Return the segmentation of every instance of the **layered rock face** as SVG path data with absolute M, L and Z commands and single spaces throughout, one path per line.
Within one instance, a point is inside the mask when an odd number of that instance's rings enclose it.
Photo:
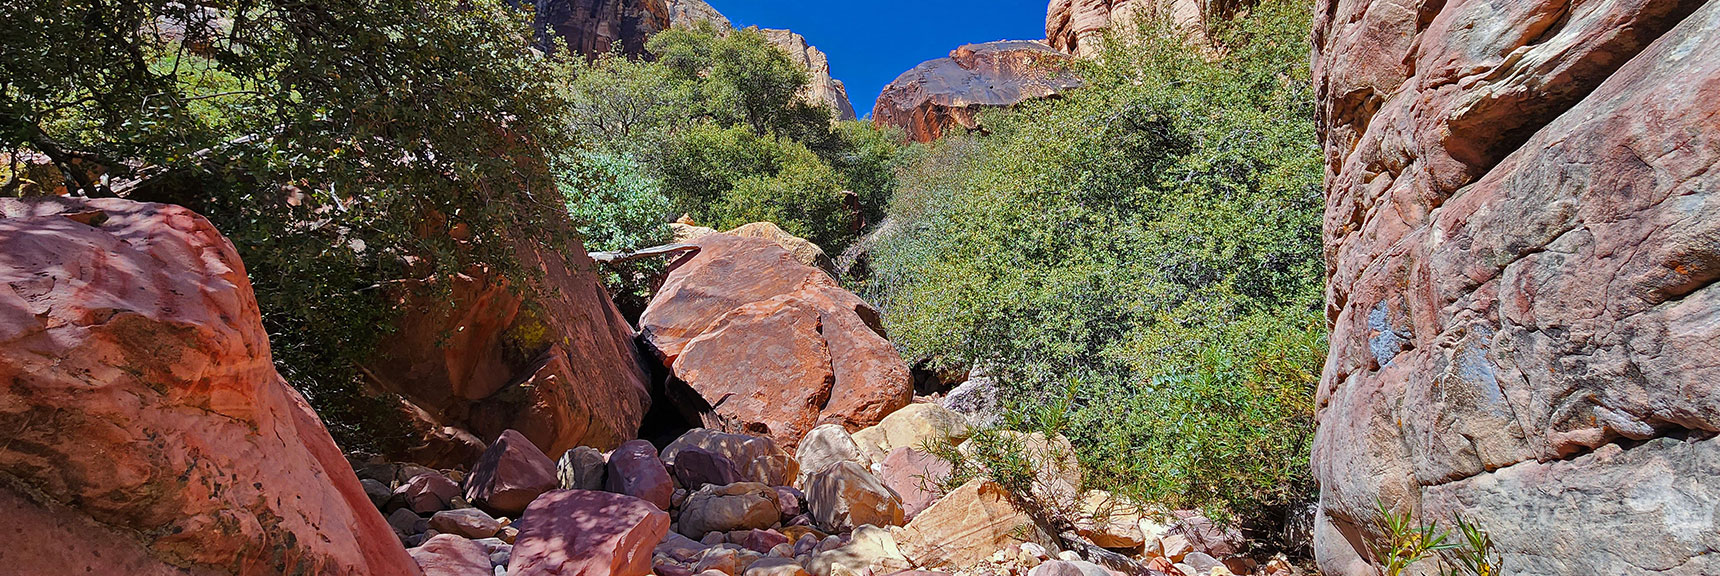
M 1012 106 L 1028 100 L 1050 97 L 1081 85 L 1080 79 L 1067 69 L 1067 56 L 1042 43 L 1030 41 L 1003 41 L 962 46 L 946 58 L 928 61 L 901 75 L 883 90 L 873 112 L 873 123 L 879 126 L 893 126 L 903 129 L 911 140 L 926 142 L 938 139 L 958 126 L 970 131 L 979 129 L 978 112 L 984 108 Z
M 1720 149 L 1720 1 L 1628 0 L 1614 3 L 1533 1 L 1506 3 L 1465 0 L 1434 4 L 1387 0 L 1346 4 L 1325 0 L 1315 16 L 1315 71 L 1328 172 L 1325 228 L 1331 351 L 1321 385 L 1313 462 L 1322 490 L 1315 546 L 1326 574 L 1372 574 L 1367 544 L 1378 534 L 1377 500 L 1434 521 L 1460 514 L 1490 530 L 1509 574 L 1706 574 L 1720 572 L 1720 440 L 1720 289 L 1720 178 L 1713 171 Z
M 650 399 L 632 329 L 602 287 L 592 262 L 576 241 L 557 246 L 528 240 L 515 240 L 515 254 L 523 268 L 539 274 L 526 289 L 516 289 L 487 268 L 452 277 L 445 287 L 435 280 L 402 282 L 392 290 L 402 311 L 397 331 L 383 341 L 366 371 L 378 389 L 403 397 L 421 432 L 420 446 L 400 458 L 431 466 L 450 467 L 466 464 L 505 430 L 516 429 L 546 454 L 559 454 L 580 444 L 609 449 L 635 436 Z
M 1 572 L 12 574 L 235 574 L 411 575 L 419 573 L 309 405 L 277 375 L 252 288 L 233 246 L 203 218 L 183 208 L 113 199 L 77 201 L 54 198 L 27 202 L 0 199 L 0 430 L 0 510 L 6 510 L 8 543 L 0 554 Z
M 913 387 L 906 365 L 882 333 L 875 310 L 818 269 L 799 263 L 773 240 L 711 233 L 691 242 L 701 250 L 673 265 L 660 291 L 640 319 L 641 334 L 676 378 L 689 386 L 698 399 L 692 399 L 709 427 L 770 437 L 791 450 L 809 430 L 822 422 L 836 422 L 852 430 L 870 426 L 910 401 Z
M 617 50 L 629 55 L 643 54 L 645 44 L 650 35 L 669 28 L 671 13 L 670 3 L 663 0 L 534 0 L 535 26 L 544 49 L 553 52 L 566 48 L 589 57 Z M 683 8 L 681 14 L 697 13 L 697 7 Z M 684 5 L 688 0 L 679 0 Z
M 835 114 L 835 119 L 839 121 L 856 120 L 857 116 L 843 83 L 832 77 L 827 55 L 809 44 L 803 36 L 788 30 L 763 29 L 760 30 L 769 41 L 787 53 L 791 61 L 806 69 L 810 76 L 810 84 L 804 97 L 809 101 L 828 105 Z
M 1104 33 L 1112 28 L 1122 29 L 1137 25 L 1145 18 L 1163 18 L 1198 41 L 1204 42 L 1207 38 L 1206 23 L 1210 17 L 1219 16 L 1235 9 L 1241 3 L 1234 0 L 1053 0 L 1048 7 L 1046 22 L 1047 42 L 1057 50 L 1083 58 L 1095 56 L 1101 51 Z

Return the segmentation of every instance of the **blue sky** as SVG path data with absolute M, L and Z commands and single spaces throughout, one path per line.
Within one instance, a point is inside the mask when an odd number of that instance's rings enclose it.
M 963 44 L 999 40 L 1030 40 L 1043 38 L 1047 0 L 947 0 L 936 2 L 920 0 L 706 0 L 738 27 L 787 28 L 804 35 L 812 45 L 829 55 L 833 76 L 844 82 L 857 113 L 868 117 L 881 89 L 903 72 L 924 61 L 947 56 L 950 51 Z

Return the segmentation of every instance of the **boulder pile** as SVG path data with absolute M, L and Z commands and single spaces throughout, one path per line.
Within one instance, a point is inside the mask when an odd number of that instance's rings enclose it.
M 638 440 L 606 453 L 587 448 L 571 449 L 556 462 L 518 442 L 511 431 L 466 473 L 374 462 L 355 464 L 368 491 L 427 574 L 469 575 L 606 574 L 616 576 L 851 576 L 989 574 L 1003 576 L 1291 574 L 1284 562 L 1263 564 L 1245 554 L 1242 536 L 1190 512 L 1161 514 L 1098 490 L 1074 495 L 1080 480 L 1061 459 L 1067 440 L 1031 435 L 1018 437 L 1051 495 L 1067 497 L 1074 517 L 1055 520 L 1033 512 L 1005 488 L 980 476 L 951 488 L 951 464 L 924 451 L 937 444 L 964 447 L 970 430 L 959 415 L 932 403 L 916 403 L 853 435 L 834 423 L 816 428 L 792 455 L 769 437 L 693 429 L 660 450 Z

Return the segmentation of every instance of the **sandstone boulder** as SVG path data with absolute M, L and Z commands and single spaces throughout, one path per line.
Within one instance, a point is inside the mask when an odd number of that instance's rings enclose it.
M 566 451 L 558 461 L 556 465 L 559 487 L 565 490 L 603 490 L 606 478 L 607 459 L 603 453 L 591 447 L 580 446 Z
M 408 551 L 412 558 L 424 572 L 424 576 L 494 576 L 489 554 L 483 546 L 469 539 L 451 534 L 442 534 L 430 538 L 421 545 Z
M 734 462 L 726 457 L 700 448 L 690 447 L 679 452 L 673 470 L 676 478 L 680 484 L 690 490 L 696 490 L 707 484 L 713 484 L 722 486 L 740 482 L 740 475 Z
M 508 576 L 644 576 L 652 570 L 652 551 L 668 532 L 670 522 L 669 515 L 648 502 L 629 496 L 604 492 L 569 490 L 558 490 L 546 494 L 534 501 L 520 522 L 520 532 L 511 553 Z
M 1675 510 L 1709 510 L 1720 497 L 1720 478 L 1708 473 L 1720 424 L 1720 331 L 1719 219 L 1711 217 L 1720 201 L 1714 164 L 1720 157 L 1720 46 L 1711 40 L 1720 25 L 1720 3 L 1685 0 L 1634 0 L 1615 3 L 1457 1 L 1425 6 L 1387 1 L 1320 4 L 1316 16 L 1314 74 L 1327 164 L 1325 240 L 1330 351 L 1317 396 L 1319 426 L 1311 457 L 1322 495 L 1314 546 L 1324 573 L 1342 576 L 1372 572 L 1365 544 L 1381 536 L 1377 503 L 1447 526 L 1455 513 L 1483 523 L 1511 571 L 1546 575 L 1720 572 L 1711 543 L 1689 535 L 1720 532 L 1720 515 L 1677 516 Z
M 371 391 L 400 401 L 399 420 L 411 424 L 417 437 L 392 458 L 442 468 L 469 466 L 489 442 L 511 428 L 549 454 L 559 454 L 580 444 L 608 450 L 635 436 L 651 399 L 633 331 L 605 291 L 591 261 L 578 242 L 556 243 L 525 238 L 492 238 L 508 244 L 521 269 L 532 271 L 533 279 L 525 286 L 513 285 L 494 268 L 480 265 L 446 278 L 415 278 L 387 284 L 383 293 L 400 313 L 390 337 L 384 338 L 364 366 Z
M 429 514 L 452 507 L 455 500 L 462 495 L 461 487 L 440 473 L 426 472 L 417 475 L 394 490 L 392 497 L 408 509 L 417 514 Z
M 509 429 L 489 446 L 475 465 L 467 480 L 465 495 L 468 502 L 504 515 L 516 516 L 541 494 L 557 488 L 559 484 L 553 461 L 522 435 Z
M 482 511 L 474 508 L 455 509 L 435 513 L 429 520 L 429 528 L 443 534 L 450 534 L 469 539 L 481 539 L 494 537 L 501 529 L 502 525 L 497 519 Z
M 847 544 L 815 554 L 808 563 L 809 572 L 815 576 L 833 576 L 869 574 L 891 574 L 903 571 L 912 566 L 889 531 L 880 527 L 868 525 L 856 528 Z
M 607 466 L 605 486 L 606 491 L 637 497 L 666 511 L 671 508 L 674 487 L 666 467 L 659 459 L 655 447 L 645 440 L 634 440 L 626 443 L 611 453 Z
M 805 486 L 811 475 L 822 471 L 838 462 L 853 462 L 870 469 L 871 462 L 845 428 L 838 424 L 825 424 L 811 430 L 802 441 L 796 452 L 796 460 L 800 463 L 801 473 L 798 485 Z
M 1077 533 L 1101 547 L 1119 549 L 1132 549 L 1144 545 L 1146 537 L 1142 530 L 1143 512 L 1139 505 L 1103 491 L 1093 490 L 1082 494 L 1078 516 L 1075 521 Z
M 1018 509 L 1005 489 L 994 483 L 981 479 L 975 479 L 958 488 L 921 513 L 896 535 L 902 552 L 916 566 L 924 568 L 967 568 L 984 561 L 997 551 L 1032 543 L 1055 550 L 1054 540 L 1049 530 Z
M 807 486 L 808 508 L 814 522 L 820 529 L 830 532 L 842 532 L 862 525 L 883 526 L 898 526 L 904 523 L 904 512 L 899 497 L 864 468 L 854 462 L 839 462 L 812 476 Z
M 685 382 L 696 397 L 685 400 L 711 428 L 770 436 L 783 446 L 792 447 L 818 423 L 829 420 L 855 430 L 875 423 L 910 401 L 913 387 L 905 363 L 883 334 L 876 310 L 839 286 L 827 274 L 794 261 L 787 251 L 770 241 L 716 233 L 693 241 L 700 251 L 673 264 L 661 289 L 641 318 L 640 327 L 646 341 L 679 381 Z
M 834 276 L 836 272 L 834 263 L 818 245 L 788 233 L 775 224 L 768 222 L 758 222 L 741 226 L 725 233 L 736 236 L 769 240 L 788 252 L 795 261 L 805 265 L 818 268 Z
M 921 142 L 934 141 L 959 128 L 971 131 L 980 130 L 977 113 L 986 108 L 1008 107 L 1030 100 L 1050 97 L 1081 85 L 1080 79 L 1069 70 L 1068 56 L 1040 42 L 1026 41 L 1003 41 L 963 46 L 951 52 L 949 57 L 928 61 L 901 75 L 884 89 L 875 106 L 872 118 L 875 125 L 896 127 L 905 131 L 910 139 Z
M 693 493 L 681 508 L 678 528 L 681 534 L 691 537 L 702 537 L 712 532 L 728 532 L 737 530 L 768 529 L 781 520 L 776 490 L 768 486 L 756 483 L 737 483 L 725 486 L 708 485 Z
M 913 448 L 904 446 L 891 451 L 881 464 L 881 481 L 902 499 L 905 519 L 911 520 L 918 514 L 936 502 L 941 495 L 939 484 L 951 476 L 952 468 L 948 461 Z
M 0 509 L 7 510 L 4 568 L 18 574 L 187 574 L 265 575 L 279 573 L 409 575 L 419 572 L 367 495 L 352 469 L 306 401 L 277 375 L 251 284 L 233 246 L 201 216 L 179 207 L 114 199 L 82 200 L 48 198 L 21 201 L 0 198 L 0 430 L 6 431 L 0 446 Z
M 882 462 L 889 453 L 897 448 L 906 447 L 917 448 L 944 443 L 958 445 L 969 436 L 968 425 L 963 416 L 934 403 L 915 403 L 907 406 L 887 416 L 876 425 L 853 433 L 853 439 L 871 462 Z
M 732 434 L 702 428 L 688 431 L 663 449 L 661 455 L 662 461 L 672 466 L 678 462 L 678 454 L 686 448 L 699 448 L 727 458 L 736 465 L 743 481 L 762 483 L 773 486 L 785 486 L 791 483 L 797 475 L 798 465 L 794 458 L 783 450 L 771 438 L 739 434 Z

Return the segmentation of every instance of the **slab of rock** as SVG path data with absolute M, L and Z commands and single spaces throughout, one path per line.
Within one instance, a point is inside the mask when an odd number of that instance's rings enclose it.
M 913 141 L 930 142 L 958 129 L 981 130 L 977 115 L 984 109 L 1014 106 L 1025 101 L 1055 96 L 1061 92 L 1081 86 L 1082 82 L 1069 68 L 1069 57 L 1040 42 L 1030 41 L 1003 41 L 963 46 L 951 52 L 949 57 L 926 62 L 903 74 L 885 87 L 874 108 L 872 117 L 874 125 L 901 128 Z
M 1118 549 L 1133 549 L 1144 545 L 1146 537 L 1142 531 L 1143 511 L 1139 505 L 1103 491 L 1093 490 L 1082 494 L 1080 514 L 1075 521 L 1077 533 L 1100 547 Z
M 678 528 L 681 534 L 691 537 L 702 537 L 708 533 L 750 529 L 768 529 L 780 521 L 781 513 L 777 501 L 777 493 L 772 487 L 756 483 L 738 483 L 725 486 L 709 485 L 693 493 L 683 505 L 680 512 Z
M 399 314 L 390 336 L 382 340 L 365 365 L 369 388 L 378 393 L 398 396 L 403 401 L 397 420 L 410 424 L 417 437 L 393 458 L 442 468 L 468 467 L 486 446 L 506 430 L 515 430 L 548 454 L 560 454 L 580 444 L 608 450 L 635 436 L 651 400 L 633 329 L 606 293 L 592 261 L 578 241 L 550 241 L 554 233 L 528 238 L 487 237 L 486 242 L 506 247 L 521 269 L 534 271 L 524 286 L 504 278 L 494 266 L 479 265 L 449 277 L 405 280 L 387 284 L 384 296 Z
M 800 263 L 773 241 L 715 233 L 692 241 L 701 251 L 673 264 L 660 291 L 640 319 L 641 331 L 657 356 L 696 397 L 680 400 L 681 407 L 696 412 L 709 428 L 771 436 L 783 447 L 795 447 L 806 433 L 821 422 L 838 422 L 853 430 L 872 425 L 911 400 L 912 382 L 905 364 L 883 333 L 876 310 L 842 288 L 824 272 Z
M 702 428 L 689 431 L 664 448 L 661 453 L 661 460 L 669 465 L 675 465 L 681 450 L 691 447 L 703 449 L 727 458 L 736 464 L 743 480 L 775 486 L 787 486 L 795 480 L 798 470 L 798 464 L 792 456 L 778 447 L 771 438 L 721 432 Z
M 920 448 L 941 443 L 958 445 L 969 436 L 969 427 L 964 417 L 935 403 L 914 403 L 894 412 L 875 425 L 854 433 L 853 439 L 871 462 L 882 462 L 892 450 L 902 447 Z
M 24 201 L 0 198 L 0 431 L 0 473 L 10 480 L 0 491 L 0 509 L 7 510 L 5 567 L 20 574 L 184 574 L 177 566 L 200 566 L 210 574 L 259 575 L 283 572 L 410 575 L 419 572 L 307 402 L 276 373 L 252 286 L 232 245 L 202 217 L 183 208 L 113 199 L 85 200 L 47 198 Z
M 660 510 L 667 510 L 671 507 L 674 487 L 666 466 L 659 458 L 654 446 L 642 439 L 627 442 L 610 454 L 607 466 L 605 489 L 610 492 L 625 494 L 639 498 L 656 505 Z
M 1032 543 L 1051 549 L 1056 548 L 1050 531 L 1026 514 L 1018 510 L 1007 491 L 997 484 L 981 479 L 975 479 L 958 488 L 918 515 L 898 533 L 897 538 L 903 554 L 917 566 L 925 568 L 953 568 L 970 567 L 984 561 L 997 551 Z
M 872 463 L 845 427 L 839 424 L 824 424 L 813 429 L 802 440 L 796 452 L 796 460 L 800 463 L 801 475 L 796 485 L 804 486 L 812 474 L 823 471 L 835 463 L 845 461 L 857 463 L 869 469 Z
M 1114 576 L 1112 572 L 1097 564 L 1085 561 L 1052 560 L 1040 564 L 1029 571 L 1027 576 Z M 1202 576 L 1206 576 L 1210 572 L 1202 571 L 1196 573 Z
M 938 403 L 946 408 L 961 415 L 972 425 L 984 428 L 995 427 L 1000 420 L 1001 414 L 996 382 L 990 377 L 976 373 L 966 381 L 948 392 Z
M 744 225 L 728 231 L 725 234 L 743 237 L 758 238 L 772 241 L 788 252 L 794 260 L 804 265 L 815 267 L 833 276 L 836 274 L 834 263 L 819 246 L 807 240 L 795 236 L 783 230 L 772 222 L 758 222 Z
M 765 558 L 754 562 L 743 572 L 743 576 L 809 576 L 808 572 L 802 565 L 791 558 Z
M 883 483 L 861 466 L 852 462 L 839 462 L 813 475 L 807 486 L 808 509 L 815 523 L 820 529 L 830 532 L 842 532 L 861 525 L 886 526 L 898 526 L 904 524 L 904 513 L 900 498 Z
M 429 514 L 452 507 L 453 503 L 462 493 L 458 485 L 438 472 L 424 472 L 412 478 L 395 489 L 391 498 L 396 499 L 408 509 L 417 514 Z
M 443 534 L 451 534 L 470 539 L 479 539 L 490 538 L 496 535 L 502 527 L 499 521 L 483 511 L 473 508 L 456 509 L 434 513 L 429 522 L 429 528 Z
M 1694 520 L 1639 510 L 1675 510 L 1720 500 L 1720 478 L 1700 473 L 1673 487 L 1660 475 L 1692 472 L 1708 448 L 1690 432 L 1720 430 L 1720 324 L 1713 320 L 1720 305 L 1719 219 L 1708 217 L 1720 203 L 1716 118 L 1720 97 L 1720 4 L 1690 0 L 1636 0 L 1605 4 L 1450 2 L 1421 10 L 1387 1 L 1321 4 L 1315 18 L 1315 79 L 1327 166 L 1325 240 L 1330 351 L 1320 386 L 1312 461 L 1322 494 L 1314 547 L 1323 572 L 1339 576 L 1371 572 L 1364 545 L 1381 536 L 1377 502 L 1439 522 L 1454 514 L 1486 520 L 1503 562 L 1517 572 L 1553 575 L 1720 571 L 1709 543 L 1682 535 L 1720 531 L 1720 515 Z M 1616 442 L 1631 448 L 1609 459 Z
M 428 539 L 420 546 L 408 551 L 426 576 L 482 576 L 494 574 L 489 554 L 483 546 L 472 540 L 451 534 L 441 534 Z
M 678 452 L 676 463 L 672 468 L 674 475 L 681 485 L 691 490 L 696 490 L 707 484 L 713 484 L 721 486 L 732 484 L 740 481 L 740 475 L 734 462 L 723 456 L 697 447 L 689 447 Z
M 595 490 L 602 490 L 605 484 L 607 460 L 603 453 L 594 448 L 586 446 L 580 446 L 566 451 L 558 461 L 556 466 L 559 485 L 560 489 Z
M 736 544 L 753 551 L 768 554 L 778 546 L 790 543 L 789 537 L 773 530 L 766 530 L 754 529 L 748 531 L 739 538 L 734 539 Z
M 646 501 L 626 495 L 595 491 L 559 490 L 547 493 L 535 500 L 520 521 L 520 532 L 511 553 L 508 576 L 560 576 L 579 575 L 644 576 L 652 570 L 652 551 L 668 532 L 670 521 L 668 514 Z
M 847 543 L 815 554 L 807 564 L 809 572 L 816 576 L 840 576 L 844 574 L 890 574 L 902 571 L 912 567 L 908 559 L 899 548 L 895 539 L 887 529 L 866 525 L 856 529 Z
M 949 478 L 953 469 L 947 460 L 904 446 L 892 450 L 882 463 L 880 480 L 902 499 L 905 520 L 909 520 L 936 502 L 941 495 L 940 483 Z
M 465 492 L 466 499 L 473 504 L 507 516 L 517 516 L 535 499 L 543 493 L 558 487 L 559 483 L 554 462 L 521 434 L 508 430 L 488 447 L 473 468 L 467 480 Z

